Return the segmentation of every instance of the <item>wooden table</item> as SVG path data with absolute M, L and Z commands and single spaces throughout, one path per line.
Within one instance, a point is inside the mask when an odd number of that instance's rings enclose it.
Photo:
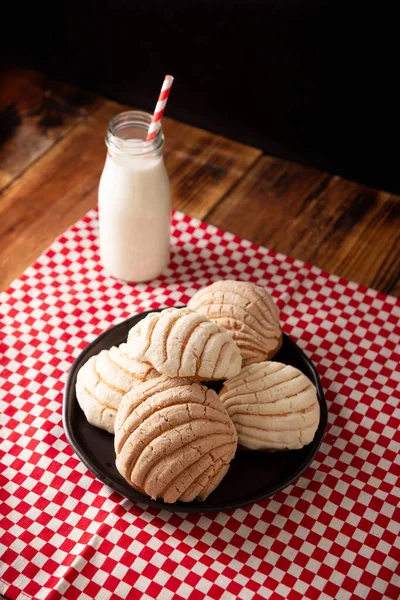
M 263 154 L 259 150 L 165 117 L 163 121 L 166 140 L 165 157 L 172 184 L 173 207 L 260 244 L 309 262 L 343 277 L 391 294 L 400 293 L 400 198 L 385 192 L 371 189 L 350 181 Z M 0 289 L 4 288 L 35 260 L 50 243 L 97 202 L 97 188 L 105 157 L 104 135 L 109 118 L 128 107 L 49 79 L 41 74 L 23 69 L 9 68 L 0 75 Z

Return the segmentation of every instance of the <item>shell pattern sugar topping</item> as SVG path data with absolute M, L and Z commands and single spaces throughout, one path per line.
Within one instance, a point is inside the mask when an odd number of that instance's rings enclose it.
M 239 437 L 239 444 L 249 449 L 260 450 L 276 450 L 299 449 L 312 441 L 319 424 L 320 410 L 315 387 L 305 375 L 294 367 L 275 362 L 264 362 L 244 367 L 238 376 L 225 383 L 219 397 L 234 423 Z
M 196 383 L 184 379 L 162 376 L 138 386 L 125 395 L 119 408 L 115 426 L 116 465 L 120 473 L 133 487 L 155 499 L 160 497 L 166 502 L 204 500 L 215 489 L 226 473 L 237 448 L 237 434 L 233 424 L 214 391 Z
M 89 423 L 116 435 L 114 440 L 117 469 L 128 484 L 143 494 L 167 503 L 204 501 L 220 483 L 226 474 L 239 444 L 244 449 L 269 452 L 299 449 L 313 441 L 320 419 L 320 406 L 315 385 L 301 372 L 292 366 L 266 360 L 276 354 L 283 341 L 278 309 L 270 295 L 263 289 L 250 282 L 217 281 L 196 293 L 185 308 L 173 308 L 150 312 L 129 331 L 127 342 L 90 358 L 79 370 L 76 383 L 77 399 Z M 220 395 L 199 382 L 225 380 Z
M 122 344 L 118 347 L 113 347 L 109 350 L 104 350 L 89 359 L 78 372 L 76 387 L 77 399 L 89 423 L 95 426 L 114 434 L 114 423 L 119 405 L 124 394 L 147 379 L 158 376 L 157 372 L 150 366 L 139 362 L 127 355 L 127 344 Z
M 151 313 L 131 329 L 128 338 L 128 345 L 131 355 L 138 360 L 148 362 L 160 373 L 175 377 L 184 377 L 199 380 L 215 380 L 233 377 L 239 373 L 242 361 L 240 350 L 230 335 L 220 326 L 208 320 L 203 316 L 190 310 L 173 308 Z
M 279 321 L 279 311 L 272 298 L 264 289 L 247 282 L 226 280 L 218 281 L 199 291 L 192 297 L 188 304 L 189 308 L 198 312 L 216 323 L 225 327 L 239 346 L 245 364 L 261 361 L 272 358 L 279 349 L 282 343 L 282 333 Z

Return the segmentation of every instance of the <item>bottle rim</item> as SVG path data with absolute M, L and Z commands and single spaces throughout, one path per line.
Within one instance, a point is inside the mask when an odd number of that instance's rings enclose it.
M 144 139 L 152 119 L 152 115 L 144 111 L 138 111 L 128 110 L 120 113 L 111 119 L 108 124 L 105 142 L 109 150 L 118 153 L 136 156 L 141 156 L 153 153 L 162 149 L 164 142 L 163 132 L 161 126 L 153 138 L 149 140 Z M 143 138 L 134 138 L 126 139 L 121 136 L 122 131 L 129 127 L 134 127 L 143 131 Z

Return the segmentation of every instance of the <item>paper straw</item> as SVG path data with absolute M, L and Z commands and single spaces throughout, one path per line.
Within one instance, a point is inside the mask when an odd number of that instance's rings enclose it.
M 146 140 L 152 139 L 157 133 L 160 127 L 162 118 L 169 95 L 174 78 L 170 75 L 166 75 L 162 86 L 161 91 L 159 96 L 148 132 Z

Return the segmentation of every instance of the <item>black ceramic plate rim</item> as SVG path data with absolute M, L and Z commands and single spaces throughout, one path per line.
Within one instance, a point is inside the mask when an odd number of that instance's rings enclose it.
M 320 424 L 316 435 L 319 439 L 313 438 L 314 450 L 307 459 L 289 476 L 284 479 L 269 492 L 262 492 L 253 495 L 251 499 L 247 498 L 218 506 L 207 506 L 201 503 L 194 502 L 186 504 L 178 502 L 173 504 L 164 503 L 141 494 L 132 488 L 138 494 L 142 495 L 143 501 L 127 496 L 126 491 L 119 483 L 97 468 L 82 449 L 69 425 L 68 413 L 71 407 L 68 398 L 68 392 L 72 384 L 76 372 L 86 361 L 91 349 L 98 346 L 102 339 L 107 338 L 111 331 L 117 331 L 121 329 L 125 329 L 130 322 L 136 322 L 139 316 L 144 319 L 147 314 L 154 312 L 159 312 L 166 308 L 159 308 L 138 313 L 116 325 L 110 327 L 93 340 L 77 357 L 70 368 L 64 390 L 62 417 L 64 430 L 69 443 L 83 464 L 101 481 L 124 497 L 137 504 L 142 504 L 155 507 L 173 512 L 187 513 L 192 512 L 203 513 L 228 511 L 259 502 L 264 499 L 276 494 L 295 482 L 309 467 L 313 461 L 323 441 L 327 424 L 327 406 L 323 390 L 316 367 L 303 351 L 287 334 L 283 333 L 286 344 L 290 345 L 308 366 L 313 375 L 320 407 Z

